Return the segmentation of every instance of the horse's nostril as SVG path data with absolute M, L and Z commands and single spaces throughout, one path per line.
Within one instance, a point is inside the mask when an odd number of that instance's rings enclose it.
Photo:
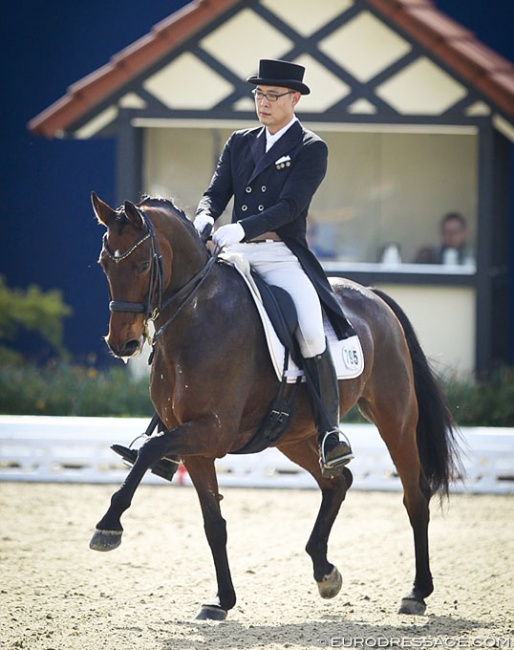
M 132 356 L 136 353 L 139 348 L 139 340 L 132 339 L 124 343 L 122 347 L 122 356 L 128 357 Z
M 112 344 L 108 342 L 108 345 L 114 355 L 121 358 L 128 358 L 134 356 L 139 350 L 140 343 L 137 339 L 133 339 L 123 343 L 119 347 Z

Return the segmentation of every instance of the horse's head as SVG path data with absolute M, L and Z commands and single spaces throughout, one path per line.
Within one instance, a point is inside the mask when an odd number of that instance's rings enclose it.
M 98 222 L 106 228 L 99 260 L 107 279 L 111 298 L 110 309 L 109 331 L 105 339 L 107 344 L 115 356 L 129 358 L 139 354 L 143 346 L 147 333 L 147 324 L 149 320 L 157 317 L 160 307 L 163 293 L 170 283 L 173 253 L 167 238 L 156 229 L 149 215 L 150 211 L 127 201 L 122 208 L 113 209 L 92 192 L 92 204 Z

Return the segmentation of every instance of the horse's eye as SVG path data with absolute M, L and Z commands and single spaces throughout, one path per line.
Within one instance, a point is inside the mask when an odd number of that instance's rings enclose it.
M 139 271 L 141 274 L 146 272 L 149 268 L 150 266 L 150 262 L 148 261 L 144 261 L 146 262 L 142 262 L 139 266 Z

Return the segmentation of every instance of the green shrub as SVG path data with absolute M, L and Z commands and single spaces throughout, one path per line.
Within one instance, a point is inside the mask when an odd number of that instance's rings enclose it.
M 25 290 L 7 287 L 4 277 L 0 275 L 0 361 L 10 363 L 22 360 L 21 355 L 13 349 L 13 345 L 22 331 L 35 332 L 50 346 L 56 356 L 66 358 L 67 353 L 62 344 L 63 326 L 63 319 L 72 313 L 71 308 L 63 302 L 61 292 L 57 290 L 43 292 L 39 287 L 32 285 Z
M 22 366 L 17 363 L 3 363 L 0 367 L 0 413 L 18 415 L 103 416 L 149 417 L 154 411 L 149 397 L 148 378 L 134 379 L 127 367 L 119 365 L 104 371 L 61 362 L 48 365 L 42 368 L 35 365 Z M 465 381 L 454 378 L 442 379 L 442 387 L 458 426 L 481 426 L 514 427 L 514 369 L 505 368 L 500 370 L 487 382 L 475 382 L 470 379 Z M 365 422 L 355 406 L 344 418 L 344 422 Z
M 149 416 L 154 412 L 149 396 L 148 379 L 134 380 L 126 367 L 116 367 L 106 371 L 98 371 L 94 368 L 87 368 L 58 362 L 41 368 L 34 365 L 3 364 L 0 370 L 0 414 L 80 416 Z
M 471 377 L 467 379 L 452 377 L 443 377 L 439 379 L 441 387 L 457 425 L 461 427 L 481 426 L 494 427 L 514 427 L 514 368 L 503 367 L 499 369 L 486 381 L 476 381 Z M 343 420 L 354 423 L 361 423 L 366 421 L 359 412 L 357 407 L 353 407 Z
M 465 381 L 454 378 L 444 379 L 442 385 L 455 419 L 460 426 L 514 427 L 514 372 L 512 368 L 503 367 L 499 369 L 486 381 L 475 381 L 471 379 Z

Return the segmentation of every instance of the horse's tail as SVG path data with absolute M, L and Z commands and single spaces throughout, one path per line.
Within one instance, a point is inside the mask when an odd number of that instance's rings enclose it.
M 407 316 L 401 308 L 390 296 L 378 289 L 373 289 L 374 293 L 380 297 L 392 310 L 402 325 L 410 353 L 414 372 L 414 381 L 419 413 L 417 428 L 417 440 L 422 468 L 429 484 L 432 494 L 439 491 L 448 497 L 450 480 L 457 474 L 458 462 L 457 428 L 446 399 L 423 351 L 413 327 Z

